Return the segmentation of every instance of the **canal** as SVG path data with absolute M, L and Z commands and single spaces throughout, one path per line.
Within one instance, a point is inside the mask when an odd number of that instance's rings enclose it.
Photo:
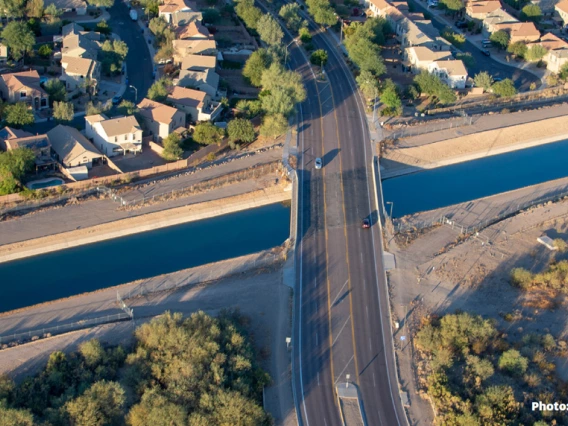
M 96 290 L 140 279 L 253 253 L 280 245 L 288 238 L 290 226 L 290 207 L 279 203 L 254 209 L 124 237 L 0 264 L 0 312 Z
M 461 163 L 384 180 L 382 186 L 385 202 L 393 202 L 393 217 L 398 217 L 473 200 L 568 176 L 568 141 L 563 141 Z

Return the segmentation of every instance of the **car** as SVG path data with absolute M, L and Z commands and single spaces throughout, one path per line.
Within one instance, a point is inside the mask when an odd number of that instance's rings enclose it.
M 40 85 L 46 84 L 49 79 L 48 77 L 42 76 L 39 81 Z
M 503 79 L 504 78 L 498 77 L 493 77 L 493 81 L 496 82 L 501 82 Z
M 125 79 L 125 84 L 128 85 L 129 85 L 129 80 L 127 76 Z
M 122 96 L 120 95 L 115 95 L 112 99 L 112 103 L 113 105 L 117 105 L 121 102 L 122 98 Z
M 466 28 L 468 25 L 468 21 L 464 19 L 460 20 L 458 20 L 455 25 L 456 25 L 457 28 L 460 29 Z
M 315 159 L 315 169 L 321 169 L 323 164 L 322 161 L 322 159 L 318 157 L 318 158 Z
M 482 48 L 481 53 L 484 55 L 489 57 L 491 55 L 489 50 L 485 49 L 483 49 Z
M 366 219 L 363 219 L 362 224 L 362 228 L 366 229 L 370 228 L 371 224 L 369 219 L 368 218 L 364 218 Z

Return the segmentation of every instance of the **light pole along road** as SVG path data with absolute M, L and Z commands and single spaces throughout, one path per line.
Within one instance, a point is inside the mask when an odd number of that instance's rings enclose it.
M 407 424 L 399 393 L 388 303 L 388 292 L 382 261 L 382 237 L 377 222 L 378 215 L 373 187 L 371 147 L 364 108 L 353 79 L 333 41 L 311 22 L 314 47 L 328 50 L 329 60 L 326 69 L 326 81 L 318 82 L 310 67 L 307 58 L 295 44 L 291 44 L 288 66 L 302 74 L 308 97 L 298 108 L 299 167 L 299 223 L 297 252 L 293 356 L 293 387 L 300 425 L 308 426 L 338 426 L 342 424 L 335 389 L 337 383 L 346 381 L 347 376 L 358 385 L 366 424 L 391 426 Z M 362 229 L 363 218 L 372 218 L 372 229 Z M 323 159 L 323 169 L 314 169 L 314 161 L 318 156 Z M 286 44 L 292 39 L 287 35 Z

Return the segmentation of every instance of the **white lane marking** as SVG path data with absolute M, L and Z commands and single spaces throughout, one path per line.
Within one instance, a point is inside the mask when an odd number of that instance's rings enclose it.
M 350 280 L 346 280 L 346 281 L 342 287 L 337 294 L 334 300 L 331 304 L 332 308 L 333 306 L 341 294 L 341 293 L 343 289 L 347 284 L 349 281 Z
M 337 335 L 332 342 L 332 348 L 335 343 L 337 339 L 342 332 L 345 327 L 349 321 L 350 319 L 350 314 L 347 319 Z
M 347 368 L 351 363 L 354 358 L 354 355 L 352 355 L 352 356 L 346 364 L 342 371 L 341 372 L 337 377 L 338 378 L 334 380 L 334 385 L 343 375 L 343 374 Z

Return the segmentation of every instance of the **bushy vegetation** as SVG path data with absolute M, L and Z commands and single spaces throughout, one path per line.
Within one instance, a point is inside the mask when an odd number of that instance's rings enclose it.
M 35 155 L 33 151 L 27 148 L 21 148 L 5 152 L 0 152 L 0 195 L 5 195 L 17 192 L 19 192 L 23 187 L 20 181 L 25 175 L 33 170 L 34 166 Z
M 437 75 L 428 73 L 427 71 L 423 71 L 415 77 L 414 82 L 420 92 L 420 93 L 428 95 L 432 99 L 441 104 L 449 104 L 456 101 L 456 96 L 454 92 L 450 87 L 443 83 L 441 79 Z
M 446 28 L 441 32 L 441 36 L 448 41 L 453 45 L 457 47 L 461 47 L 465 42 L 466 40 L 464 35 L 459 33 L 454 32 L 451 28 Z
M 537 289 L 548 289 L 560 292 L 566 294 L 568 293 L 568 261 L 564 260 L 552 264 L 543 272 L 534 274 L 527 270 L 522 268 L 514 268 L 511 272 L 511 284 L 524 290 Z
M 553 358 L 561 352 L 560 346 L 566 347 L 565 341 L 558 345 L 552 335 L 526 334 L 518 344 L 512 345 L 505 339 L 506 335 L 498 331 L 492 321 L 465 313 L 446 315 L 440 319 L 426 323 L 416 335 L 416 345 L 425 357 L 427 373 L 424 382 L 428 394 L 435 405 L 438 413 L 437 425 L 532 425 L 539 421 L 547 420 L 545 424 L 562 424 L 564 413 L 540 412 L 531 410 L 530 401 L 552 402 L 564 399 L 568 390 L 566 384 L 555 378 Z
M 362 71 L 368 71 L 377 77 L 383 74 L 387 71 L 380 53 L 381 49 L 378 45 L 384 43 L 384 36 L 390 32 L 390 27 L 384 19 L 380 18 L 372 18 L 367 20 L 364 24 L 357 22 L 353 22 L 345 30 L 345 44 L 349 57 L 357 66 Z
M 10 419 L 12 425 L 56 425 L 60 426 L 91 425 L 95 426 L 112 425 L 146 426 L 167 425 L 183 426 L 206 425 L 232 425 L 237 426 L 268 425 L 272 422 L 262 408 L 262 389 L 270 380 L 267 374 L 258 367 L 246 328 L 246 320 L 234 312 L 223 312 L 215 319 L 201 311 L 184 319 L 181 314 L 166 314 L 140 326 L 135 332 L 136 346 L 130 352 L 121 347 L 105 349 L 96 339 L 82 344 L 78 352 L 68 355 L 54 351 L 42 372 L 17 385 L 5 378 L 0 378 L 0 419 Z
M 512 80 L 510 79 L 505 79 L 501 81 L 495 82 L 492 86 L 492 90 L 495 95 L 502 97 L 510 97 L 516 95 L 517 91 Z

